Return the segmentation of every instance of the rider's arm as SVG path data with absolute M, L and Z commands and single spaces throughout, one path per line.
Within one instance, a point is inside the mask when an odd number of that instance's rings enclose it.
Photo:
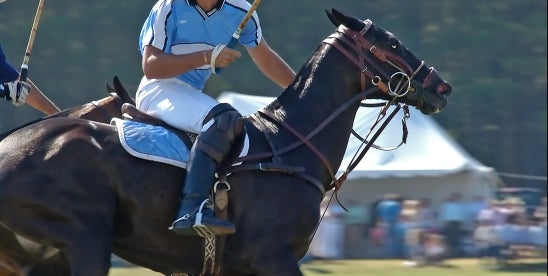
M 150 79 L 162 79 L 174 77 L 209 63 L 209 58 L 211 55 L 211 50 L 178 55 L 168 54 L 157 48 L 150 45 L 146 45 L 143 50 L 142 61 L 142 69 L 145 76 Z
M 47 115 L 50 115 L 59 112 L 60 110 L 50 99 L 46 97 L 44 93 L 29 79 L 27 79 L 27 83 L 30 83 L 31 89 L 26 99 L 26 103 L 32 107 L 42 112 Z
M 266 76 L 281 87 L 286 88 L 290 85 L 293 80 L 295 76 L 295 73 L 291 67 L 272 49 L 268 45 L 263 37 L 261 41 L 257 46 L 252 48 L 246 47 L 248 52 L 257 66 L 263 73 Z
M 153 46 L 148 45 L 143 48 L 142 66 L 143 72 L 148 79 L 162 79 L 174 77 L 176 76 L 205 65 L 210 65 L 212 50 L 207 50 L 199 51 L 187 54 L 182 54 L 178 55 L 168 54 Z M 215 59 L 215 67 L 225 67 L 232 63 L 241 56 L 241 53 L 232 49 L 224 48 Z

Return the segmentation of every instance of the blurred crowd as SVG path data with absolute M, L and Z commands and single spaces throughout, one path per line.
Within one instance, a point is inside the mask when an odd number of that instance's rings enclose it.
M 546 198 L 531 212 L 527 211 L 523 201 L 516 197 L 511 197 L 501 200 L 489 199 L 476 195 L 466 200 L 459 193 L 452 193 L 436 208 L 432 207 L 430 198 L 411 199 L 392 194 L 385 195 L 377 201 L 368 206 L 361 205 L 356 201 L 348 202 L 348 213 L 336 203 L 329 204 L 327 198 L 321 208 L 323 219 L 314 237 L 309 252 L 309 257 L 321 259 L 366 258 L 401 258 L 406 260 L 404 264 L 415 265 L 419 263 L 440 264 L 447 258 L 472 257 L 492 257 L 497 258 L 504 249 L 520 246 L 546 252 L 547 239 Z

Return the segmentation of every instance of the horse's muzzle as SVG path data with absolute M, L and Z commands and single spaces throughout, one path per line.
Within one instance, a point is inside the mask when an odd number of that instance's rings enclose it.
M 409 93 L 405 96 L 409 102 L 412 102 L 414 106 L 422 112 L 422 113 L 427 115 L 441 111 L 447 105 L 447 98 L 451 93 L 452 88 L 447 82 L 443 81 L 434 67 L 430 67 L 429 72 L 422 82 L 415 80 L 411 80 L 411 86 L 413 93 Z
M 436 93 L 441 96 L 445 96 L 445 97 L 449 96 L 452 90 L 451 86 L 446 82 L 442 80 L 437 71 L 434 67 L 430 67 L 430 71 L 429 73 L 424 80 L 422 85 L 426 91 L 432 91 Z

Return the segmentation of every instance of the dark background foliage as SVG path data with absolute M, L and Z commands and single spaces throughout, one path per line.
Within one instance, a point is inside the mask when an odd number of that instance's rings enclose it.
M 541 0 L 455 1 L 451 0 L 375 1 L 330 1 L 326 0 L 272 1 L 264 0 L 258 9 L 265 37 L 269 43 L 296 71 L 305 62 L 316 45 L 335 29 L 323 13 L 325 8 L 335 8 L 360 18 L 368 18 L 396 34 L 414 53 L 436 67 L 444 77 L 452 83 L 454 92 L 446 109 L 434 117 L 469 153 L 483 163 L 500 171 L 506 184 L 546 187 L 547 161 L 547 54 L 547 1 Z M 128 1 L 47 0 L 45 4 L 31 57 L 29 75 L 49 97 L 61 107 L 67 108 L 106 96 L 104 84 L 116 74 L 120 77 L 130 91 L 135 91 L 141 76 L 138 36 L 143 22 L 155 1 L 134 0 Z M 10 61 L 17 67 L 22 61 L 38 0 L 11 0 L 0 5 L 0 41 Z M 225 90 L 258 95 L 277 96 L 281 90 L 260 74 L 244 53 L 244 58 L 218 76 L 214 76 L 206 89 L 214 96 Z M 0 131 L 5 131 L 43 115 L 28 107 L 16 108 L 6 102 L 0 121 Z M 508 177 L 507 173 L 541 177 Z

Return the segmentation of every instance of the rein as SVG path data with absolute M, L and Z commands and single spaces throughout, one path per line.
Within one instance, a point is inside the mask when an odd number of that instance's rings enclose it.
M 361 101 L 379 90 L 392 96 L 392 100 L 382 104 L 372 104 L 360 103 L 360 106 L 384 106 L 372 127 L 370 133 L 382 119 L 390 105 L 394 103 L 396 98 L 403 96 L 409 91 L 411 78 L 423 67 L 424 61 L 416 70 L 412 70 L 410 66 L 400 57 L 376 47 L 363 37 L 371 27 L 373 22 L 366 19 L 364 28 L 358 32 L 341 25 L 338 28 L 336 33 L 326 38 L 323 42 L 334 47 L 360 69 L 360 79 L 361 91 L 335 110 L 331 115 L 306 136 L 301 134 L 290 125 L 277 117 L 269 111 L 263 108 L 251 116 L 258 124 L 261 130 L 265 129 L 264 123 L 260 120 L 262 116 L 281 126 L 297 137 L 297 141 L 277 151 L 270 137 L 264 134 L 271 151 L 267 152 L 252 154 L 236 159 L 235 163 L 241 163 L 231 168 L 231 172 L 256 169 L 266 171 L 279 171 L 296 175 L 303 178 L 321 191 L 323 197 L 326 191 L 332 189 L 339 190 L 349 174 L 363 158 L 369 147 L 380 148 L 373 143 L 401 107 L 399 104 L 377 131 L 370 141 L 360 136 L 352 129 L 352 133 L 366 145 L 362 152 L 357 152 L 352 162 L 341 176 L 337 178 L 333 169 L 326 157 L 309 141 L 344 111 L 356 102 Z M 307 146 L 320 160 L 330 176 L 331 181 L 327 188 L 318 180 L 304 173 L 303 168 L 289 168 L 281 164 L 279 155 L 295 149 L 303 145 Z M 372 56 L 378 60 L 389 64 L 400 71 L 391 75 L 382 69 Z M 406 120 L 409 115 L 406 105 L 405 114 L 402 120 L 403 128 L 403 135 L 402 142 L 396 148 L 406 142 L 407 135 Z M 271 157 L 273 162 L 269 163 L 247 164 L 241 162 Z M 393 90 L 392 82 L 397 75 L 404 76 Z M 383 76 L 375 75 L 368 69 L 368 65 L 372 67 Z M 373 86 L 367 89 L 366 77 L 370 79 Z M 407 83 L 407 89 L 400 83 L 404 78 Z M 364 54 L 366 48 L 372 55 Z
M 376 149 L 378 150 L 387 151 L 391 151 L 396 149 L 406 143 L 408 134 L 408 131 L 406 123 L 407 120 L 410 116 L 409 109 L 407 105 L 403 105 L 404 111 L 404 115 L 402 119 L 402 138 L 401 142 L 397 145 L 389 148 L 383 147 L 378 146 L 374 144 L 371 144 L 371 147 Z M 355 137 L 363 143 L 369 143 L 371 142 L 367 140 L 367 136 L 363 137 L 359 134 L 353 129 L 351 132 Z M 386 114 L 381 112 L 377 118 L 375 122 L 370 129 L 368 136 L 371 132 L 382 118 L 383 117 L 380 117 L 385 115 Z
M 324 198 L 327 190 L 334 190 L 324 211 L 312 235 L 314 236 L 334 195 L 338 203 L 344 210 L 349 211 L 340 201 L 338 197 L 338 192 L 351 171 L 357 166 L 371 147 L 381 149 L 381 148 L 373 144 L 390 122 L 403 106 L 404 115 L 402 119 L 403 131 L 402 143 L 391 149 L 395 149 L 406 142 L 408 132 L 406 125 L 406 121 L 409 116 L 408 106 L 395 103 L 396 99 L 405 95 L 410 91 L 412 79 L 424 65 L 422 61 L 416 70 L 412 70 L 408 63 L 400 57 L 390 52 L 379 49 L 364 37 L 365 33 L 371 28 L 372 24 L 371 20 L 364 20 L 365 25 L 363 29 L 357 32 L 342 25 L 338 27 L 337 32 L 325 39 L 323 43 L 333 46 L 360 69 L 360 92 L 349 99 L 340 106 L 315 128 L 310 133 L 303 135 L 292 126 L 269 110 L 262 108 L 255 113 L 250 115 L 250 119 L 254 120 L 256 126 L 263 134 L 270 150 L 269 152 L 256 153 L 237 158 L 229 169 L 221 174 L 219 179 L 225 182 L 227 174 L 248 170 L 273 171 L 285 173 L 302 178 L 321 192 L 322 198 Z M 311 140 L 342 113 L 357 103 L 359 101 L 359 107 L 383 107 L 365 138 L 359 135 L 352 129 L 352 133 L 362 142 L 345 171 L 338 177 L 328 159 L 312 144 Z M 304 167 L 293 167 L 282 163 L 280 155 L 291 151 L 304 145 L 321 161 L 331 180 L 327 187 L 317 178 L 306 173 Z M 266 120 L 270 121 L 282 127 L 298 139 L 298 140 L 280 149 L 276 148 L 272 137 L 268 135 Z M 378 91 L 385 93 L 391 96 L 390 100 L 385 103 L 361 103 L 364 99 Z M 390 75 L 379 65 L 378 61 L 385 63 L 398 70 L 395 74 Z M 213 258 L 214 254 L 206 254 L 206 259 L 213 263 L 212 268 L 219 269 L 218 262 Z M 247 161 L 265 159 L 270 158 L 271 162 L 243 163 Z M 393 103 L 397 107 L 385 118 L 388 109 Z M 367 139 L 381 121 L 383 121 L 369 141 Z M 375 75 L 367 66 L 372 67 L 379 75 Z M 214 248 L 216 244 L 209 242 L 209 248 Z M 368 77 L 371 82 L 372 86 L 365 83 Z M 226 217 L 226 211 L 218 213 Z M 224 237 L 220 237 L 220 242 L 224 244 Z M 365 54 L 368 50 L 370 54 Z M 209 266 L 204 265 L 204 269 Z
M 321 161 L 326 168 L 330 176 L 333 183 L 338 183 L 334 171 L 328 161 L 310 141 L 317 134 L 339 115 L 356 102 L 361 100 L 371 94 L 377 91 L 377 87 L 372 87 L 357 94 L 350 99 L 338 108 L 325 120 L 306 136 L 301 134 L 290 125 L 279 119 L 270 112 L 265 109 L 260 109 L 258 113 L 279 124 L 296 136 L 299 140 L 279 150 L 276 150 L 268 135 L 264 135 L 272 151 L 267 152 L 252 154 L 238 158 L 235 163 L 271 157 L 276 165 L 279 160 L 279 155 L 286 153 L 299 147 L 305 144 Z M 276 167 L 282 168 L 282 166 L 272 166 L 273 163 L 260 163 L 256 164 L 242 164 L 233 166 L 231 172 L 254 169 L 264 170 L 276 170 Z M 307 175 L 301 170 L 284 170 L 285 172 L 295 174 L 300 176 L 312 184 L 321 191 L 322 197 L 325 195 L 326 189 L 323 184 L 316 179 Z M 260 122 L 258 115 L 253 117 Z

